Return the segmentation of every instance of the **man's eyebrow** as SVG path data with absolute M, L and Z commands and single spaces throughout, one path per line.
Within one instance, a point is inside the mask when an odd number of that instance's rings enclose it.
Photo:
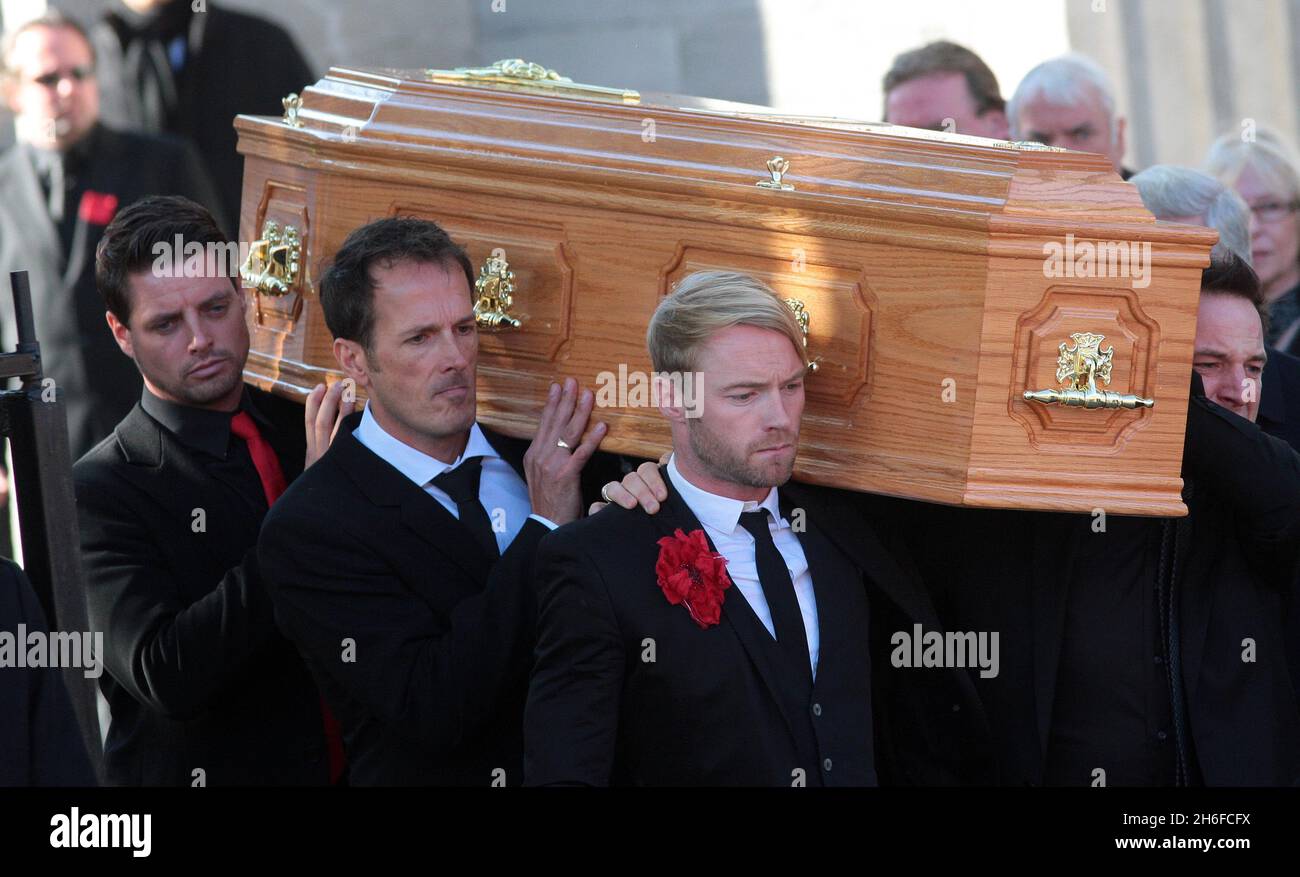
M 406 336 L 413 335 L 418 333 L 433 334 L 443 328 L 443 325 L 439 323 L 426 323 L 426 324 L 411 326 L 402 329 L 396 334 Z M 458 326 L 474 322 L 476 318 L 472 312 L 454 321 L 450 325 Z
M 1202 348 L 1194 350 L 1194 357 L 1206 357 L 1222 359 L 1227 358 L 1227 354 L 1219 350 L 1206 348 Z
M 213 293 L 200 304 L 200 307 L 206 307 L 223 300 L 230 298 L 233 294 L 233 290 L 228 288 L 224 288 Z
M 760 389 L 769 385 L 769 381 L 738 381 L 725 385 L 719 389 L 723 392 L 745 388 Z M 786 384 L 801 380 L 805 378 L 810 366 L 805 365 L 792 375 L 780 381 L 779 384 Z

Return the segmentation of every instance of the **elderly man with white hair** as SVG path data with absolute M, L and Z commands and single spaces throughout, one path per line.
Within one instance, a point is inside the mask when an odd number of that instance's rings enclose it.
M 1046 145 L 1102 154 L 1109 159 L 1120 176 L 1127 180 L 1134 173 L 1121 165 L 1125 149 L 1125 119 L 1117 114 L 1114 92 L 1107 75 L 1095 62 L 1081 55 L 1071 54 L 1043 62 L 1026 74 L 1006 107 L 1012 139 L 1040 142 Z

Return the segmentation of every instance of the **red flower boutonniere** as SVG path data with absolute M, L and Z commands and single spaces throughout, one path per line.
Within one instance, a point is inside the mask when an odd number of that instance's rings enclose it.
M 79 218 L 90 224 L 103 226 L 109 224 L 115 214 L 118 204 L 118 197 L 111 193 L 104 193 L 87 190 L 83 193 L 79 206 Z
M 718 624 L 726 589 L 732 585 L 726 570 L 727 559 L 710 549 L 705 533 L 700 528 L 686 535 L 679 527 L 673 535 L 660 538 L 657 543 L 661 547 L 656 566 L 658 584 L 671 604 L 676 605 L 684 603 L 694 621 L 703 629 Z

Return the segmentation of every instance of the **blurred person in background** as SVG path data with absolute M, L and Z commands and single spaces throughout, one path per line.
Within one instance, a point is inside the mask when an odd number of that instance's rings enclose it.
M 948 41 L 936 41 L 896 56 L 883 81 L 885 121 L 891 124 L 1005 140 L 1008 136 L 1004 102 L 993 71 L 975 53 L 964 47 Z
M 1207 171 L 1242 195 L 1251 212 L 1252 261 L 1262 283 L 1270 314 L 1267 342 L 1271 345 L 1290 354 L 1300 354 L 1300 221 L 1296 218 L 1300 204 L 1300 165 L 1291 149 L 1275 136 L 1261 131 L 1256 141 L 1247 141 L 1237 134 L 1224 135 L 1212 145 L 1206 163 Z
M 139 398 L 142 384 L 133 362 L 122 355 L 105 327 L 104 307 L 95 287 L 94 254 L 104 230 L 118 210 L 149 194 L 179 194 L 215 207 L 216 193 L 193 148 L 173 138 L 122 132 L 101 124 L 95 52 L 83 28 L 64 15 L 54 11 L 19 26 L 3 40 L 4 99 L 16 115 L 17 144 L 0 157 L 0 277 L 22 268 L 29 272 L 37 337 L 41 343 L 44 370 L 66 405 L 71 456 L 74 461 L 111 432 Z M 0 318 L 5 349 L 13 349 L 17 339 L 10 295 L 0 295 Z
M 1042 62 L 1024 77 L 1008 103 L 1007 116 L 1012 139 L 1104 155 L 1123 179 L 1128 180 L 1134 172 L 1123 167 L 1126 120 L 1117 113 L 1114 90 L 1107 76 L 1100 66 L 1085 56 L 1074 54 Z
M 130 130 L 171 133 L 189 138 L 200 151 L 217 186 L 228 235 L 236 234 L 240 212 L 243 160 L 236 150 L 237 138 L 232 122 L 236 114 L 281 115 L 283 97 L 312 83 L 317 79 L 288 32 L 265 18 L 215 7 L 204 0 L 124 0 L 115 4 L 91 32 L 100 58 L 104 119 L 111 124 Z

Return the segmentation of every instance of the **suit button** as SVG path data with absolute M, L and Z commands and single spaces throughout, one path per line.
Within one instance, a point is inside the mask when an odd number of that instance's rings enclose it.
M 961 708 L 960 704 L 954 703 L 952 706 L 952 712 L 956 713 L 960 712 Z
M 1167 740 L 1167 733 L 1162 730 L 1157 732 L 1156 736 L 1159 741 L 1164 742 Z
M 1154 655 L 1154 663 L 1157 665 L 1163 665 L 1163 659 L 1161 655 Z
M 823 769 L 827 772 L 831 771 L 832 767 L 832 761 L 829 757 L 823 760 Z
M 812 707 L 812 711 L 815 716 L 822 716 L 822 706 L 818 703 L 814 703 Z

